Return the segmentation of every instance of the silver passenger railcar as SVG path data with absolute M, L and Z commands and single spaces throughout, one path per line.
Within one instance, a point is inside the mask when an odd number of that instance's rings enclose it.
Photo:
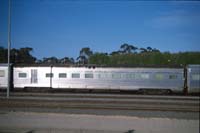
M 180 92 L 183 90 L 184 84 L 183 69 L 179 68 L 180 69 L 170 68 L 98 68 L 92 69 L 94 68 L 80 67 L 14 67 L 14 87 L 18 88 L 31 87 L 41 87 L 60 88 L 64 88 L 64 89 L 68 88 L 89 89 L 110 89 L 127 90 L 150 89 L 166 89 Z
M 188 92 L 191 93 L 200 93 L 200 65 L 188 65 L 187 68 L 187 80 Z
M 64 89 L 97 89 L 134 90 L 164 90 L 176 92 L 182 92 L 188 87 L 187 91 L 190 93 L 200 93 L 200 65 L 188 65 L 186 69 L 182 68 L 125 68 L 103 67 L 98 67 L 94 68 L 88 67 L 84 67 L 48 66 L 14 66 L 11 73 L 11 77 L 14 85 L 14 89 L 19 88 L 24 88 L 28 87 L 35 88 L 41 88 Z M 7 81 L 8 69 L 6 64 L 0 64 L 0 88 L 7 88 Z

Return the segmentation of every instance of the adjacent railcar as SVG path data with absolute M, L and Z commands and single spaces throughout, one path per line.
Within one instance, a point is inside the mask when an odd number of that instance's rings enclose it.
M 200 93 L 200 65 L 188 65 L 187 68 L 187 79 L 188 93 Z
M 3 89 L 7 88 L 8 84 L 8 65 L 6 64 L 0 64 L 0 88 Z

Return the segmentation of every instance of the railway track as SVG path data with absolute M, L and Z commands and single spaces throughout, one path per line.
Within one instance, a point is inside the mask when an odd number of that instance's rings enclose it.
M 139 110 L 162 111 L 169 111 L 192 112 L 199 112 L 199 103 L 200 97 L 182 96 L 167 96 L 147 95 L 149 96 L 143 95 L 131 95 L 109 94 L 82 94 L 74 93 L 76 94 L 68 93 L 70 94 L 46 93 L 11 93 L 9 100 L 5 98 L 5 93 L 0 93 L 0 107 L 3 108 L 45 108 L 50 109 L 54 108 L 69 109 L 95 109 L 102 110 L 100 109 L 113 110 Z

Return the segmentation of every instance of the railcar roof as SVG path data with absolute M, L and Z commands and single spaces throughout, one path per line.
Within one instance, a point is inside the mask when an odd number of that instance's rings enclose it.
M 81 67 L 94 68 L 98 67 L 96 68 L 183 68 L 183 66 L 179 65 L 103 65 L 87 64 L 86 65 L 80 64 L 73 64 L 75 65 L 69 64 L 14 64 L 15 67 Z
M 200 64 L 191 64 L 193 65 L 188 65 L 188 67 L 200 67 Z
M 3 63 L 5 64 L 0 64 L 0 66 L 8 66 L 8 64 L 7 64 Z
M 0 66 L 8 66 L 8 64 L 6 63 L 0 63 Z M 9 65 L 12 66 L 12 64 Z

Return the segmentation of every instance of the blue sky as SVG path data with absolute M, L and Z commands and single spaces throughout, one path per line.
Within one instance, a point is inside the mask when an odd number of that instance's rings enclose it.
M 79 0 L 75 1 L 69 0 L 12 0 L 12 12 L 11 21 L 12 25 L 11 30 L 12 34 L 11 38 L 12 44 L 12 48 L 31 47 L 35 50 L 31 53 L 38 58 L 54 56 L 61 58 L 65 56 L 74 58 L 78 57 L 80 49 L 84 47 L 90 47 L 93 51 L 104 52 L 111 52 L 119 49 L 121 44 L 126 43 L 139 47 L 149 47 L 156 48 L 162 51 L 178 52 L 181 51 L 200 51 L 200 2 L 174 1 L 153 1 L 149 2 L 129 1 L 105 1 L 89 1 L 91 0 L 83 1 Z M 7 45 L 7 18 L 8 4 L 7 0 L 0 0 L 0 45 L 6 47 Z

